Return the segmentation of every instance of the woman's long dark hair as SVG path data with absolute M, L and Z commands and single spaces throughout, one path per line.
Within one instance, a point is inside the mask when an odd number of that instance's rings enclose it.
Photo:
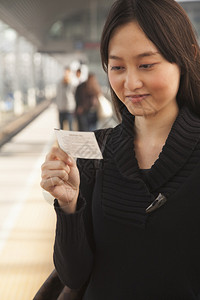
M 101 39 L 101 56 L 103 68 L 107 73 L 108 61 L 108 53 L 109 41 L 117 27 L 124 25 L 132 21 L 137 21 L 139 25 L 147 36 L 154 44 L 165 59 L 171 63 L 176 63 L 181 69 L 181 73 L 180 86 L 177 95 L 177 102 L 180 109 L 184 104 L 200 116 L 200 52 L 199 47 L 193 27 L 188 17 L 182 7 L 175 0 L 117 0 L 112 6 L 108 15 L 103 31 Z M 123 105 L 111 88 L 111 93 L 117 115 L 120 117 Z

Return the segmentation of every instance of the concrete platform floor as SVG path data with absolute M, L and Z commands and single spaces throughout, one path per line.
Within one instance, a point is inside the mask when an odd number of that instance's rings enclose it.
M 55 141 L 54 128 L 58 126 L 56 108 L 52 105 L 8 143 L 3 146 L 0 150 L 0 300 L 31 300 L 40 286 L 47 277 L 53 268 L 53 262 L 52 258 L 55 226 L 56 221 L 53 207 L 44 199 L 40 185 L 40 168 L 48 151 Z

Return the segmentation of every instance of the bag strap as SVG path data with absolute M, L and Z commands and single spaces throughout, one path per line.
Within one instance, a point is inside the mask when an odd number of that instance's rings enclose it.
M 108 137 L 110 134 L 113 128 L 108 128 L 103 130 L 102 130 L 100 135 L 99 138 L 99 142 L 98 140 L 100 147 L 100 148 L 102 155 L 103 155 L 106 145 L 106 144 Z M 96 170 L 99 169 L 101 161 L 102 160 L 95 160 L 94 162 L 94 166 Z
M 112 128 L 109 128 L 105 130 L 102 130 L 102 138 L 101 142 L 102 140 L 100 147 L 102 153 L 102 155 L 105 149 L 106 144 L 108 137 L 110 134 L 112 130 Z

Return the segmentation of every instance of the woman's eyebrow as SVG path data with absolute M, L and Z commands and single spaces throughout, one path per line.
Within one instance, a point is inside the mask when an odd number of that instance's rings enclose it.
M 116 60 L 121 60 L 123 59 L 115 55 L 109 55 L 109 59 Z
M 146 51 L 148 52 L 144 52 L 139 54 L 134 57 L 138 58 L 145 57 L 154 56 L 160 53 L 157 51 Z M 109 59 L 116 60 L 121 60 L 124 59 L 116 55 L 109 55 Z
M 148 51 L 137 55 L 137 57 L 143 57 L 154 56 L 160 53 L 157 51 Z

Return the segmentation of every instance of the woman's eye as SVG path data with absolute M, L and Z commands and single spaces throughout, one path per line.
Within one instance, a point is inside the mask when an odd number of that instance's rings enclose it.
M 139 69 L 149 69 L 155 64 L 143 64 L 139 66 Z
M 111 70 L 118 71 L 123 69 L 123 67 L 119 66 L 113 66 L 112 65 Z

